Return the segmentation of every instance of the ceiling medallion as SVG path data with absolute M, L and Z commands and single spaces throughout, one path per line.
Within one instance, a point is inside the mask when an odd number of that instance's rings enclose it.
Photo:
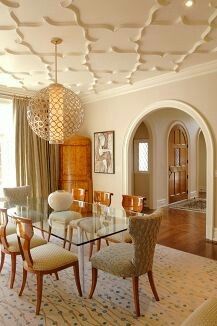
M 62 40 L 58 38 L 54 38 L 50 41 L 55 45 L 55 83 L 39 91 L 30 99 L 27 111 L 27 120 L 32 130 L 40 137 L 48 141 L 52 144 L 59 144 L 64 143 L 64 140 L 70 137 L 79 130 L 84 118 L 84 111 L 79 97 L 72 91 L 66 88 L 61 84 L 57 83 L 57 45 L 62 43 Z

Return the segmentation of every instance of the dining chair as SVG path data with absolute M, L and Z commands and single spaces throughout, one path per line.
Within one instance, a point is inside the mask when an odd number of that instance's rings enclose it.
M 122 195 L 122 207 L 127 211 L 125 212 L 131 211 L 141 213 L 143 211 L 144 207 L 144 202 L 146 198 L 142 196 L 132 195 Z
M 29 185 L 24 185 L 26 186 L 12 187 L 4 187 L 3 190 L 4 197 L 5 197 L 10 206 L 15 205 L 25 205 L 27 204 L 27 200 L 30 196 L 31 198 L 31 186 Z
M 162 217 L 161 211 L 155 211 L 154 213 L 144 216 L 133 216 L 129 218 L 129 232 L 133 240 L 133 244 L 125 243 L 119 243 L 103 248 L 99 251 L 91 258 L 92 270 L 92 283 L 90 291 L 89 298 L 92 298 L 97 282 L 98 271 L 99 269 L 110 274 L 124 278 L 132 278 L 133 293 L 136 316 L 140 316 L 139 291 L 139 276 L 147 273 L 150 285 L 156 301 L 159 301 L 159 297 L 154 282 L 152 269 L 155 247 Z
M 133 216 L 142 212 L 144 208 L 144 205 L 145 197 L 134 195 L 122 195 L 122 206 L 126 213 L 126 217 Z M 106 237 L 107 243 L 108 244 L 110 243 L 108 242 L 118 243 L 123 242 L 132 243 L 132 239 L 128 231 L 126 231 Z
M 64 211 L 53 211 L 49 216 L 49 220 L 48 218 L 49 223 L 48 240 L 49 241 L 50 241 L 51 231 L 52 233 L 52 228 L 58 228 L 62 227 L 64 231 L 64 237 L 63 248 L 65 248 L 67 237 L 68 235 L 69 240 L 72 239 L 73 232 L 73 228 L 74 227 L 70 226 L 70 221 L 79 219 L 82 217 L 81 213 L 79 209 L 76 209 L 80 206 L 71 204 L 70 210 Z M 82 188 L 72 188 L 72 199 L 78 201 L 84 201 L 87 193 L 86 189 Z M 69 243 L 70 249 L 71 247 L 71 243 Z
M 8 221 L 7 226 L 6 224 L 6 228 L 5 232 L 7 236 L 8 235 L 16 233 L 16 224 Z M 7 209 L 8 208 L 0 208 L 0 226 L 5 224 L 6 216 L 8 220 Z M 0 239 L 0 244 L 1 242 L 1 237 Z
M 111 201 L 113 194 L 114 193 L 102 191 L 98 191 L 94 190 L 94 197 L 93 195 L 94 202 L 95 204 L 99 204 L 108 207 L 111 205 Z M 94 242 L 92 242 L 90 243 L 89 258 L 91 258 L 93 252 Z M 101 239 L 97 239 L 99 240 L 96 240 L 96 247 L 97 251 L 99 251 L 101 247 Z M 105 239 L 107 245 L 109 245 L 108 241 L 109 240 Z
M 8 222 L 7 208 L 0 208 L 0 216 L 1 220 L 0 227 L 1 251 L 1 257 L 0 272 L 1 272 L 4 264 L 5 258 L 5 254 L 7 254 L 11 256 L 11 267 L 10 284 L 10 288 L 13 288 L 14 283 L 15 279 L 16 269 L 16 256 L 21 254 L 19 246 L 16 231 L 16 227 L 14 223 L 15 228 L 11 229 L 11 225 Z M 31 248 L 39 246 L 46 244 L 46 240 L 45 240 L 40 237 L 36 235 L 35 234 L 31 242 Z M 15 232 L 10 233 L 12 232 L 10 231 L 15 230 Z M 9 225 L 9 230 L 8 228 Z
M 76 255 L 61 247 L 55 244 L 51 243 L 47 243 L 42 246 L 34 248 L 30 247 L 34 234 L 33 232 L 32 219 L 20 218 L 16 220 L 17 228 L 17 233 L 20 250 L 22 250 L 23 266 L 23 277 L 21 289 L 18 296 L 21 296 L 25 287 L 28 272 L 32 273 L 36 275 L 37 292 L 36 315 L 38 315 L 40 311 L 42 297 L 43 283 L 43 276 L 49 274 L 56 273 L 61 270 L 71 267 L 73 267 L 74 271 L 74 275 L 77 288 L 79 295 L 82 296 L 82 292 L 80 284 L 78 259 Z
M 113 194 L 114 193 L 102 191 L 97 191 L 95 189 L 93 195 L 94 203 L 98 203 L 102 205 L 104 205 L 108 207 L 111 205 L 111 201 Z

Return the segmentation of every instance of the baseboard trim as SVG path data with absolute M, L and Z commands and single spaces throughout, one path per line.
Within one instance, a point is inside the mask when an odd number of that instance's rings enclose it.
M 212 242 L 213 242 L 217 243 L 217 228 L 214 228 L 213 231 L 213 237 Z
M 193 198 L 198 197 L 197 191 L 195 190 L 196 191 L 192 191 L 189 193 L 189 197 L 190 199 Z
M 159 199 L 161 200 L 157 200 L 157 208 L 163 207 L 168 205 L 168 203 L 166 199 Z

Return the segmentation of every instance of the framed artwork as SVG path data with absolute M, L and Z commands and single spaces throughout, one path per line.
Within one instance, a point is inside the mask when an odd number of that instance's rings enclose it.
M 97 173 L 115 174 L 114 163 L 114 131 L 105 131 L 101 132 L 95 132 L 94 135 L 94 172 Z

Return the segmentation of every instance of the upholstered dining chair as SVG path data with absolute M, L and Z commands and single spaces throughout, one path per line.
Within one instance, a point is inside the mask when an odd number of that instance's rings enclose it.
M 98 269 L 111 274 L 124 278 L 131 277 L 133 285 L 133 292 L 136 316 L 140 316 L 139 291 L 139 276 L 147 273 L 152 291 L 156 300 L 160 301 L 155 287 L 152 270 L 155 247 L 162 217 L 162 213 L 158 210 L 153 213 L 145 216 L 133 216 L 129 218 L 129 232 L 133 240 L 133 244 L 125 243 L 119 243 L 103 248 L 99 251 L 91 258 L 92 268 L 92 284 L 89 296 L 89 298 L 92 298 L 97 282 Z
M 135 215 L 134 216 L 138 213 L 140 213 L 143 211 L 144 205 L 145 197 L 134 195 L 122 195 L 122 207 L 124 208 L 127 217 Z M 128 231 L 126 231 L 121 233 L 120 233 L 110 236 L 106 238 L 108 243 L 110 242 L 117 243 L 123 242 L 132 243 L 132 239 Z
M 94 194 L 93 196 L 95 205 L 96 204 L 98 204 L 103 205 L 109 207 L 111 205 L 111 201 L 113 194 L 114 193 L 102 191 L 98 191 L 94 190 Z M 89 258 L 91 257 L 93 252 L 94 242 L 91 242 L 90 245 Z M 97 251 L 99 251 L 101 246 L 101 239 L 100 239 L 96 241 Z M 109 244 L 106 238 L 105 240 L 108 246 Z
M 67 237 L 67 235 L 69 239 L 72 239 L 73 232 L 73 228 L 74 227 L 70 226 L 70 221 L 75 220 L 82 218 L 81 211 L 76 209 L 80 206 L 77 205 L 71 205 L 70 210 L 57 212 L 58 211 L 53 211 L 49 216 L 49 226 L 48 241 L 50 241 L 51 232 L 53 227 L 60 228 L 61 225 L 64 230 L 64 238 L 63 247 L 65 248 Z M 86 193 L 87 193 L 86 189 L 82 188 L 72 188 L 72 199 L 78 201 L 85 201 Z M 71 244 L 69 244 L 70 249 L 71 248 Z
M 16 230 L 16 226 L 14 223 L 15 229 L 14 229 L 13 225 L 8 223 L 8 219 L 7 210 L 6 208 L 0 208 L 0 213 L 1 221 L 0 228 L 1 250 L 1 257 L 0 272 L 1 272 L 3 267 L 5 258 L 5 254 L 7 254 L 11 256 L 11 267 L 10 284 L 10 288 L 13 288 L 14 283 L 15 279 L 16 269 L 16 256 L 21 254 L 17 238 Z M 40 237 L 36 235 L 33 236 L 31 243 L 31 248 L 32 248 L 43 245 L 47 242 L 46 241 Z
M 17 231 L 19 246 L 22 251 L 23 265 L 23 279 L 21 289 L 18 296 L 21 296 L 25 287 L 28 272 L 32 273 L 36 275 L 37 285 L 37 292 L 36 315 L 39 315 L 40 309 L 42 296 L 43 284 L 43 276 L 47 274 L 57 273 L 59 271 L 73 266 L 74 272 L 75 280 L 78 292 L 80 296 L 82 296 L 82 292 L 80 284 L 79 273 L 78 259 L 76 255 L 61 247 L 57 245 L 52 243 L 48 243 L 42 246 L 30 249 L 30 245 L 34 236 L 33 233 L 32 221 L 29 219 L 20 218 L 16 220 L 17 226 Z
M 30 185 L 15 187 L 10 188 L 6 187 L 3 188 L 3 192 L 4 196 L 9 204 L 10 205 L 26 205 L 28 196 L 29 197 L 31 197 L 31 188 L 32 187 Z

